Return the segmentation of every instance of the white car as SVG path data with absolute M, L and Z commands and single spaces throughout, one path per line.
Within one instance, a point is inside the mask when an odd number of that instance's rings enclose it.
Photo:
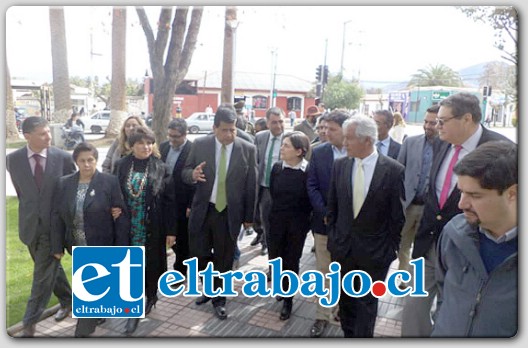
M 109 124 L 110 118 L 110 110 L 102 110 L 104 111 L 99 111 L 89 116 L 82 117 L 79 119 L 84 123 L 85 127 L 85 132 L 98 133 L 105 132 Z
M 186 121 L 188 128 L 188 133 L 195 134 L 201 132 L 208 132 L 212 131 L 214 122 L 214 114 L 210 114 L 202 112 L 196 112 L 190 115 L 187 119 L 186 117 Z

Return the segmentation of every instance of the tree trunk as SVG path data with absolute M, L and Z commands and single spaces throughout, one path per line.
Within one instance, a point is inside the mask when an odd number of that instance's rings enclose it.
M 6 92 L 6 139 L 12 141 L 19 140 L 19 134 L 18 129 L 16 123 L 16 119 L 14 109 L 14 104 L 13 93 L 11 85 L 11 81 L 10 72 L 7 63 L 7 59 L 6 57 L 5 70 Z
M 49 7 L 49 13 L 51 41 L 53 80 L 54 110 L 52 118 L 53 122 L 60 123 L 65 122 L 70 115 L 72 108 L 70 90 L 67 54 L 67 48 L 65 28 L 65 22 L 64 11 L 62 7 Z
M 234 104 L 234 73 L 235 39 L 235 35 L 237 16 L 237 9 L 233 6 L 227 6 L 225 14 L 224 41 L 223 59 L 222 80 L 222 86 L 221 99 L 222 103 Z
M 106 131 L 105 138 L 115 138 L 119 133 L 122 125 L 127 116 L 126 105 L 126 17 L 127 13 L 125 7 L 114 7 L 113 12 L 112 35 L 112 70 L 110 106 L 111 112 L 109 125 Z
M 173 7 L 163 7 L 158 20 L 156 37 L 155 37 L 143 7 L 137 7 L 136 10 L 147 41 L 150 63 L 153 76 L 154 90 L 154 104 L 152 124 L 152 128 L 156 136 L 156 140 L 159 144 L 166 139 L 167 127 L 170 117 L 176 87 L 182 82 L 188 70 L 195 47 L 203 11 L 203 7 L 193 7 L 190 24 L 187 28 L 188 7 L 181 6 L 177 8 L 171 27 L 171 22 L 173 11 Z M 168 45 L 168 50 L 166 56 L 165 53 Z

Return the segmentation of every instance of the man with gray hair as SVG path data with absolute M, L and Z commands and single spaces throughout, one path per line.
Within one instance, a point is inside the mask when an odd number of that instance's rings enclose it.
M 334 162 L 328 196 L 327 214 L 328 228 L 328 247 L 333 261 L 340 263 L 342 277 L 350 271 L 361 270 L 369 274 L 373 282 L 384 281 L 392 261 L 396 259 L 396 253 L 399 247 L 401 230 L 405 222 L 404 209 L 404 166 L 393 159 L 379 154 L 374 145 L 378 137 L 376 123 L 370 118 L 363 116 L 355 116 L 343 123 L 344 145 L 347 151 L 347 157 L 339 158 Z M 362 297 L 352 298 L 342 291 L 339 303 L 341 326 L 345 337 L 373 337 L 377 311 L 378 299 L 370 293 Z M 359 280 L 356 276 L 353 283 L 358 287 Z

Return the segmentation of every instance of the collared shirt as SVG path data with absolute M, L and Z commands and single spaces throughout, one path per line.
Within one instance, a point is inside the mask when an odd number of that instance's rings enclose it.
M 433 145 L 434 138 L 429 139 L 424 134 L 424 143 L 422 155 L 422 162 L 420 174 L 418 183 L 416 189 L 416 193 L 415 198 L 423 201 L 425 194 L 425 190 L 429 181 L 430 169 L 431 169 L 433 154 Z
M 167 155 L 166 162 L 167 166 L 170 168 L 171 172 L 174 170 L 174 167 L 178 160 L 183 148 L 187 142 L 188 140 L 186 139 L 183 144 L 176 148 L 171 145 L 169 147 L 169 151 Z
M 280 149 L 282 141 L 283 135 L 283 133 L 279 134 L 281 135 L 275 137 L 276 139 L 274 144 L 271 167 L 280 159 Z M 269 150 L 270 152 L 273 137 L 274 137 L 272 133 L 270 131 L 268 141 L 265 152 L 264 161 L 264 171 L 267 167 L 268 163 Z M 264 175 L 260 175 L 262 176 L 260 184 L 262 186 L 267 187 L 265 179 L 265 172 Z
M 39 154 L 41 156 L 40 163 L 44 172 L 45 172 L 47 160 L 47 148 L 45 148 L 39 153 L 33 152 L 27 144 L 27 151 L 28 159 L 31 169 L 33 176 L 35 170 L 36 162 L 35 158 L 31 157 L 35 154 Z
M 365 157 L 362 161 L 364 173 L 364 197 L 366 197 L 372 180 L 376 164 L 379 156 L 378 152 L 375 149 L 369 156 Z M 358 162 L 358 158 L 354 158 L 354 163 L 351 176 L 352 188 L 353 185 L 355 174 Z
M 386 136 L 388 137 L 383 140 L 379 141 L 376 142 L 376 148 L 380 150 L 381 154 L 385 155 L 386 156 L 388 155 L 388 151 L 390 144 L 390 136 Z M 381 143 L 382 144 L 381 149 L 379 149 L 379 143 Z
M 210 202 L 214 204 L 216 203 L 216 194 L 217 192 L 218 180 L 219 164 L 221 155 L 222 145 L 215 136 L 215 178 L 213 187 L 210 199 Z M 229 168 L 230 158 L 232 153 L 234 142 L 226 146 L 226 172 Z
M 510 241 L 517 237 L 518 233 L 518 228 L 517 226 L 508 231 L 503 235 L 497 238 L 493 236 L 490 232 L 482 228 L 479 228 L 479 232 L 484 234 L 487 238 L 491 240 L 497 244 L 499 244 Z
M 331 144 L 333 155 L 333 159 L 334 161 L 347 155 L 347 152 L 346 147 L 343 146 L 340 150 L 336 146 L 332 145 Z
M 283 170 L 285 168 L 288 168 L 298 170 L 305 172 L 308 165 L 308 161 L 307 160 L 303 158 L 298 164 L 294 166 L 290 166 L 290 165 L 283 161 L 282 166 Z
M 451 148 L 448 154 L 445 158 L 439 170 L 436 180 L 435 185 L 436 192 L 438 199 L 441 195 L 441 192 L 450 162 L 455 153 L 455 145 L 451 145 Z M 462 148 L 460 151 L 457 163 L 469 153 L 475 150 L 481 137 L 483 131 L 481 125 L 479 124 L 476 132 L 468 138 L 465 142 L 461 144 Z M 451 179 L 449 194 L 451 193 L 455 186 L 458 180 L 458 176 L 454 172 Z

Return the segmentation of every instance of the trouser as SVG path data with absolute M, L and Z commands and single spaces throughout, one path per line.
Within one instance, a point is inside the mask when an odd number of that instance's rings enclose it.
M 329 236 L 317 233 L 314 233 L 314 239 L 316 262 L 316 266 L 318 271 L 324 274 L 329 273 L 329 266 L 331 262 L 331 257 L 330 253 L 327 248 L 328 237 Z M 324 307 L 320 305 L 318 301 L 317 302 L 316 319 L 329 321 L 334 317 L 340 307 L 337 305 L 333 307 Z M 325 278 L 325 287 L 330 290 L 330 280 L 327 278 Z
M 54 257 L 50 254 L 51 247 L 48 233 L 40 233 L 36 240 L 27 247 L 34 263 L 33 278 L 31 290 L 23 320 L 23 325 L 28 326 L 37 323 L 40 317 L 46 308 L 53 292 L 59 300 L 62 307 L 72 306 L 72 291 L 67 278 L 59 260 Z
M 176 240 L 176 244 L 172 246 L 172 248 L 175 254 L 175 261 L 173 266 L 174 270 L 178 271 L 184 275 L 186 275 L 187 271 L 187 267 L 182 262 L 190 258 L 189 246 L 188 227 L 188 218 L 181 218 L 177 220 Z
M 401 232 L 401 238 L 398 255 L 399 263 L 399 270 L 404 270 L 409 271 L 411 267 L 410 267 L 409 263 L 411 255 L 411 247 L 418 229 L 419 225 L 423 212 L 424 206 L 420 205 L 410 204 L 406 210 L 406 220 Z
M 95 330 L 99 319 L 97 318 L 79 318 L 76 325 L 75 334 L 77 336 L 86 336 L 92 334 Z
M 263 232 L 255 231 L 258 233 L 262 233 L 261 243 L 263 247 L 268 247 L 270 243 L 269 244 L 270 234 L 270 218 L 271 208 L 272 202 L 270 193 L 269 188 L 261 186 L 259 192 L 260 190 L 259 201 L 259 206 L 261 227 Z
M 404 305 L 402 313 L 402 337 L 430 337 L 432 330 L 432 320 L 431 311 L 434 300 L 438 292 L 438 286 L 435 277 L 435 271 L 436 249 L 434 242 L 425 256 L 424 267 L 424 277 L 425 289 L 428 293 L 428 297 L 412 297 L 408 296 L 404 298 Z
M 204 235 L 203 242 L 205 247 L 201 250 L 207 250 L 208 254 L 198 256 L 199 267 L 200 271 L 204 270 L 207 266 L 208 262 L 212 262 L 215 271 L 222 273 L 232 270 L 236 241 L 231 236 L 229 231 L 228 214 L 228 208 L 221 212 L 219 212 L 215 209 L 214 204 L 209 204 L 209 207 L 203 228 Z M 217 296 L 212 298 L 213 306 L 225 306 L 226 298 L 222 296 Z M 218 289 L 222 290 L 223 282 L 219 277 L 215 277 L 213 286 L 214 290 Z

